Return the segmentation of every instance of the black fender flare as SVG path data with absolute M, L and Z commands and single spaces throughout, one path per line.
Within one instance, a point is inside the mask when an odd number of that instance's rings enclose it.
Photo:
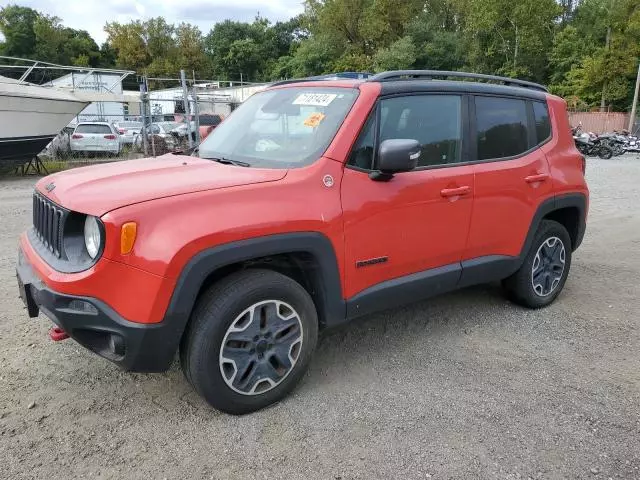
M 553 212 L 564 208 L 571 207 L 577 208 L 579 213 L 578 226 L 578 230 L 573 248 L 574 251 L 579 247 L 583 239 L 586 227 L 587 201 L 586 195 L 579 193 L 571 193 L 553 197 L 542 202 L 536 211 L 533 218 L 526 238 L 520 253 L 519 258 L 523 261 L 530 249 L 540 224 L 545 217 Z
M 541 203 L 534 214 L 528 231 L 519 254 L 515 256 L 491 255 L 462 261 L 462 273 L 457 288 L 505 279 L 519 270 L 530 250 L 539 227 L 543 219 L 554 212 L 567 207 L 575 208 L 579 211 L 578 225 L 572 250 L 576 250 L 580 245 L 584 236 L 586 226 L 587 198 L 583 193 L 572 193 L 549 198 Z
M 234 264 L 274 255 L 299 252 L 311 254 L 316 260 L 319 268 L 314 273 L 317 277 L 314 284 L 322 287 L 318 297 L 321 301 L 320 310 L 327 324 L 343 321 L 346 315 L 346 304 L 342 295 L 342 284 L 336 254 L 331 241 L 323 234 L 316 232 L 296 232 L 254 238 L 224 244 L 204 250 L 197 254 L 185 265 L 178 279 L 163 321 L 167 329 L 165 349 L 174 355 L 177 350 L 180 340 L 188 322 L 202 286 L 208 277 L 218 269 Z

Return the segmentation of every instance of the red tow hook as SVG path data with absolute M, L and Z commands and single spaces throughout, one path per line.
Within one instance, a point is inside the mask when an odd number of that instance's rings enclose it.
M 62 329 L 60 327 L 54 326 L 48 332 L 51 339 L 56 342 L 62 341 L 69 338 L 69 335 Z

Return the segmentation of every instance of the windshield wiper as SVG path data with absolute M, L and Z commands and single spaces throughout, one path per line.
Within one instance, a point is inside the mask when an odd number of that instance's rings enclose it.
M 215 161 L 222 164 L 229 164 L 237 166 L 245 167 L 249 167 L 251 166 L 249 163 L 236 160 L 232 160 L 224 157 L 220 158 L 206 158 L 209 160 Z

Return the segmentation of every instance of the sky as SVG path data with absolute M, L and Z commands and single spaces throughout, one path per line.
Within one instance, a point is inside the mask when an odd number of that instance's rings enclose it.
M 186 22 L 197 25 L 205 35 L 215 23 L 228 19 L 243 21 L 252 21 L 257 14 L 272 21 L 284 20 L 303 12 L 302 0 L 61 0 L 0 0 L 0 6 L 15 4 L 31 7 L 43 13 L 61 18 L 64 25 L 76 29 L 87 30 L 99 45 L 107 39 L 103 29 L 104 23 L 114 21 L 125 23 L 132 20 L 162 16 L 170 23 Z

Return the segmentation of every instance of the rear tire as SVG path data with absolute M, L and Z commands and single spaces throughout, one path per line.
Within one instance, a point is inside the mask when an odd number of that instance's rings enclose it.
M 227 413 L 239 415 L 259 410 L 282 399 L 293 390 L 308 368 L 318 338 L 318 321 L 315 306 L 310 296 L 302 286 L 290 278 L 274 271 L 254 269 L 242 271 L 231 275 L 213 286 L 201 297 L 193 313 L 189 327 L 182 340 L 180 348 L 181 365 L 186 377 L 200 395 L 213 407 Z
M 523 263 L 517 272 L 503 281 L 503 285 L 512 301 L 523 306 L 534 309 L 545 307 L 553 302 L 562 291 L 570 270 L 572 249 L 571 239 L 565 227 L 557 222 L 549 220 L 542 220 L 530 249 Z

